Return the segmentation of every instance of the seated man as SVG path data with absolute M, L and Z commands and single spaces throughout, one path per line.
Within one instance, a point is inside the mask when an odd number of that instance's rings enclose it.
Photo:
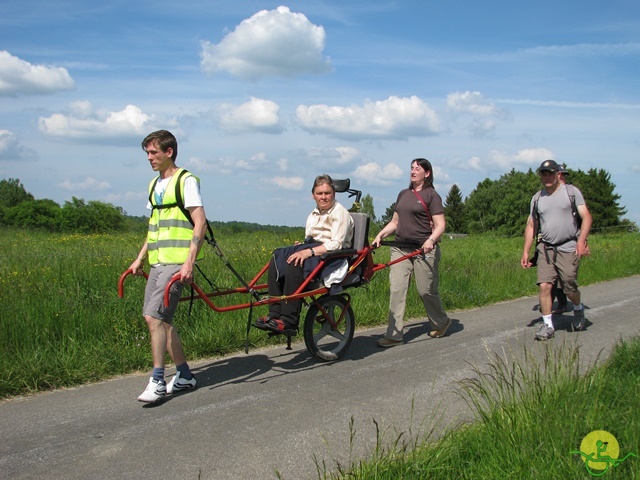
M 311 191 L 317 206 L 307 218 L 305 232 L 306 242 L 292 246 L 276 249 L 269 265 L 268 276 L 268 293 L 270 297 L 279 297 L 293 294 L 303 282 L 306 276 L 318 265 L 320 256 L 333 251 L 350 248 L 353 235 L 353 221 L 347 209 L 335 200 L 335 187 L 330 176 L 325 174 L 316 177 Z M 300 299 L 270 303 L 268 315 L 257 320 L 255 327 L 283 334 L 286 330 L 297 330 L 301 303 Z M 340 259 L 340 266 L 345 263 L 344 259 Z

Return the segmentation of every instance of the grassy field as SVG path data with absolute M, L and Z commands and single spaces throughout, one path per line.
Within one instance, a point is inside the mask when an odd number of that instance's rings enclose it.
M 354 479 L 398 480 L 431 479 L 443 480 L 564 479 L 585 479 L 599 477 L 610 479 L 640 479 L 640 418 L 637 407 L 640 396 L 640 337 L 618 344 L 607 361 L 597 366 L 592 365 L 586 370 L 580 366 L 578 347 L 567 343 L 559 347 L 546 343 L 541 359 L 527 350 L 518 358 L 494 354 L 487 371 L 476 369 L 474 377 L 458 382 L 459 391 L 476 415 L 475 422 L 447 431 L 438 440 L 432 441 L 427 436 L 408 445 L 402 436 L 395 439 L 387 439 L 381 434 L 373 457 L 365 461 L 356 460 L 346 466 L 318 465 L 318 479 Z M 620 449 L 616 452 L 613 442 L 607 447 L 612 459 L 619 460 L 618 464 L 585 460 L 585 456 L 597 450 L 582 449 L 582 441 L 600 429 L 612 434 Z
M 0 237 L 0 352 L 0 398 L 55 388 L 77 385 L 152 367 L 146 324 L 140 315 L 144 284 L 141 278 L 127 278 L 124 299 L 117 296 L 117 279 L 136 256 L 143 237 L 139 235 L 60 235 L 5 229 Z M 441 293 L 447 310 L 464 309 L 535 294 L 535 270 L 525 271 L 519 265 L 523 239 L 483 236 L 443 240 L 442 246 Z M 248 310 L 216 314 L 201 302 L 195 302 L 191 314 L 187 304 L 181 304 L 175 320 L 190 360 L 227 354 L 243 349 Z M 636 234 L 593 235 L 589 240 L 593 255 L 582 262 L 580 276 L 583 285 L 640 273 L 640 235 Z M 251 278 L 267 261 L 273 248 L 299 240 L 303 233 L 300 229 L 299 237 L 263 232 L 226 234 L 217 238 L 229 261 L 246 278 Z M 377 273 L 369 285 L 352 291 L 356 321 L 359 326 L 386 323 L 388 296 L 388 273 L 384 270 Z M 207 256 L 202 266 L 208 277 L 221 287 L 238 286 L 238 281 L 206 245 Z M 407 306 L 407 317 L 424 316 L 423 307 L 412 289 Z M 254 346 L 283 341 L 279 339 L 267 339 L 263 332 L 252 329 L 249 339 Z M 375 251 L 375 262 L 388 261 L 388 247 Z M 232 304 L 248 301 L 247 296 L 224 299 Z M 263 314 L 267 307 L 254 310 L 254 316 Z

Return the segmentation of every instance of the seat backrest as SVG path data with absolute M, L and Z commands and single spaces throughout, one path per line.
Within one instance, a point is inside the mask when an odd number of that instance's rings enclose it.
M 369 235 L 370 218 L 367 214 L 363 213 L 357 213 L 349 212 L 354 222 L 354 235 L 352 244 L 352 248 L 359 250 L 364 248 L 369 245 L 368 235 Z

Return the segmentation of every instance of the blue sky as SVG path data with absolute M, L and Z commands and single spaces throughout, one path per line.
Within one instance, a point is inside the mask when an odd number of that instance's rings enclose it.
M 351 179 L 352 186 L 372 195 L 378 218 L 408 183 L 410 160 L 421 156 L 435 164 L 435 186 L 444 199 L 454 183 L 467 195 L 485 178 L 495 179 L 512 169 L 525 171 L 550 157 L 575 169 L 606 168 L 631 219 L 640 225 L 640 87 L 640 3 L 635 0 L 506 2 L 443 1 L 226 1 L 147 1 L 4 0 L 0 12 L 0 178 L 18 178 L 36 198 L 50 198 L 61 204 L 73 197 L 110 202 L 132 215 L 146 215 L 146 188 L 153 174 L 139 145 L 148 132 L 162 128 L 175 132 L 179 142 L 178 164 L 199 175 L 208 218 L 301 226 L 314 205 L 309 190 L 316 174 Z M 338 196 L 349 207 L 352 199 Z

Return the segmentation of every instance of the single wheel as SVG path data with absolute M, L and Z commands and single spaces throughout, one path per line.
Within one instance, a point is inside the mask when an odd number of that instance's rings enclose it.
M 354 315 L 350 305 L 350 296 L 346 294 L 340 295 L 325 295 L 312 304 L 305 318 L 304 327 L 304 338 L 307 349 L 317 359 L 321 361 L 334 361 L 338 359 L 347 351 L 353 338 L 355 327 Z

